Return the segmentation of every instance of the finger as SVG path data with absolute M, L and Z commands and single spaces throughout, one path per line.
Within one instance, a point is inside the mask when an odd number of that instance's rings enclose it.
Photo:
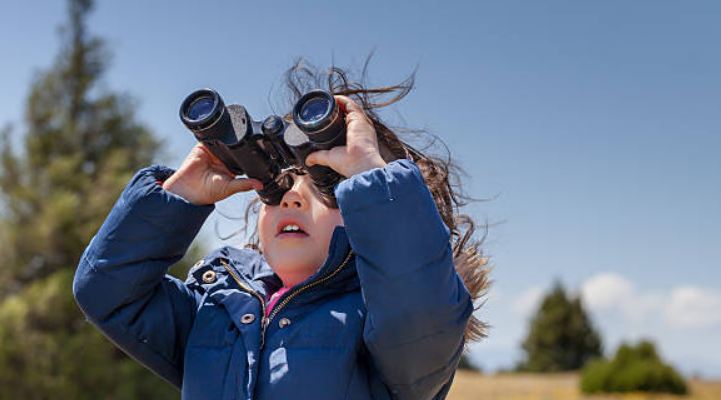
M 202 142 L 197 144 L 197 147 L 202 153 L 205 158 L 205 160 L 210 166 L 215 167 L 219 167 L 227 171 L 227 168 L 223 162 Z
M 206 145 L 201 142 L 196 145 L 199 157 L 203 164 L 203 168 L 209 168 L 213 171 L 222 175 L 229 177 L 230 179 L 234 179 L 235 175 L 225 164 L 225 163 L 216 156 Z
M 360 126 L 365 125 L 373 126 L 372 122 L 366 114 L 365 111 L 361 105 L 357 103 L 347 96 L 337 95 L 336 98 L 341 108 L 345 110 L 345 120 L 347 125 L 356 125 Z
M 307 166 L 317 165 L 321 165 L 330 167 L 330 150 L 319 150 L 312 153 L 306 157 L 305 162 Z
M 342 110 L 343 110 L 347 113 L 358 112 L 364 114 L 363 108 L 357 103 L 349 97 L 342 95 L 336 95 L 334 96 Z
M 243 192 L 251 190 L 261 190 L 263 186 L 262 182 L 256 179 L 248 178 L 236 178 L 231 180 L 226 187 L 226 197 L 239 192 Z

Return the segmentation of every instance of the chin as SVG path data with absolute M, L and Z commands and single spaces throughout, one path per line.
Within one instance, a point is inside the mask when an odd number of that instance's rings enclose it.
M 294 251 L 283 250 L 283 255 L 279 257 L 267 257 L 267 261 L 270 265 L 275 273 L 282 277 L 283 275 L 292 274 L 303 274 L 309 276 L 315 272 L 321 264 L 317 261 L 316 257 L 309 256 L 306 251 L 292 252 Z

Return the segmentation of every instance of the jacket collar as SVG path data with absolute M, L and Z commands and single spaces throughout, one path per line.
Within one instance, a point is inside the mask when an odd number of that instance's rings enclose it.
M 255 250 L 249 249 L 238 249 L 230 247 L 226 247 L 220 250 L 221 256 L 225 256 L 231 261 L 230 266 L 235 269 L 245 281 L 249 285 L 266 299 L 282 286 L 282 281 L 273 271 L 263 256 Z M 312 275 L 294 287 L 300 287 L 322 278 L 332 273 L 345 261 L 352 249 L 345 228 L 341 226 L 337 226 L 332 233 L 327 258 L 323 265 Z M 332 279 L 322 285 L 322 289 L 317 290 L 321 293 L 340 290 L 345 291 L 359 286 L 355 264 L 352 258 Z

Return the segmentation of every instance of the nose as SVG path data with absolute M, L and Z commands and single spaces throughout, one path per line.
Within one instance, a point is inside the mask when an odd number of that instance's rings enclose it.
M 300 209 L 304 208 L 307 204 L 307 200 L 302 190 L 303 181 L 304 181 L 303 177 L 295 176 L 293 185 L 284 195 L 281 200 L 280 205 L 281 208 L 291 208 Z

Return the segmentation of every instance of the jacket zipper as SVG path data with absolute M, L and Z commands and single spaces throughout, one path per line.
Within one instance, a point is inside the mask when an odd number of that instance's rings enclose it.
M 266 305 L 265 301 L 261 295 L 243 282 L 235 271 L 228 265 L 224 259 L 220 259 L 220 261 L 224 267 L 240 287 L 245 291 L 249 293 L 258 299 L 260 303 L 261 307 L 261 343 L 260 348 L 262 348 L 264 343 L 264 336 L 265 330 L 269 322 L 266 316 Z
M 236 272 L 221 258 L 221 263 L 243 290 L 247 291 L 259 299 L 262 308 L 261 331 L 261 337 L 260 350 L 264 345 L 266 329 L 275 316 L 294 298 L 302 292 L 306 290 L 327 282 L 339 273 L 347 264 L 354 252 L 350 250 L 341 264 L 334 270 L 326 276 L 310 282 L 295 290 L 274 307 L 268 317 L 266 317 L 266 307 L 265 300 L 257 292 L 241 281 Z
M 280 311 L 283 308 L 295 297 L 299 294 L 307 289 L 311 288 L 326 282 L 331 279 L 340 272 L 343 267 L 347 264 L 353 254 L 352 250 L 349 251 L 344 260 L 336 269 L 329 274 L 323 277 L 313 281 L 306 284 L 294 291 L 290 294 L 273 308 L 270 314 L 267 322 L 270 323 L 273 319 Z

